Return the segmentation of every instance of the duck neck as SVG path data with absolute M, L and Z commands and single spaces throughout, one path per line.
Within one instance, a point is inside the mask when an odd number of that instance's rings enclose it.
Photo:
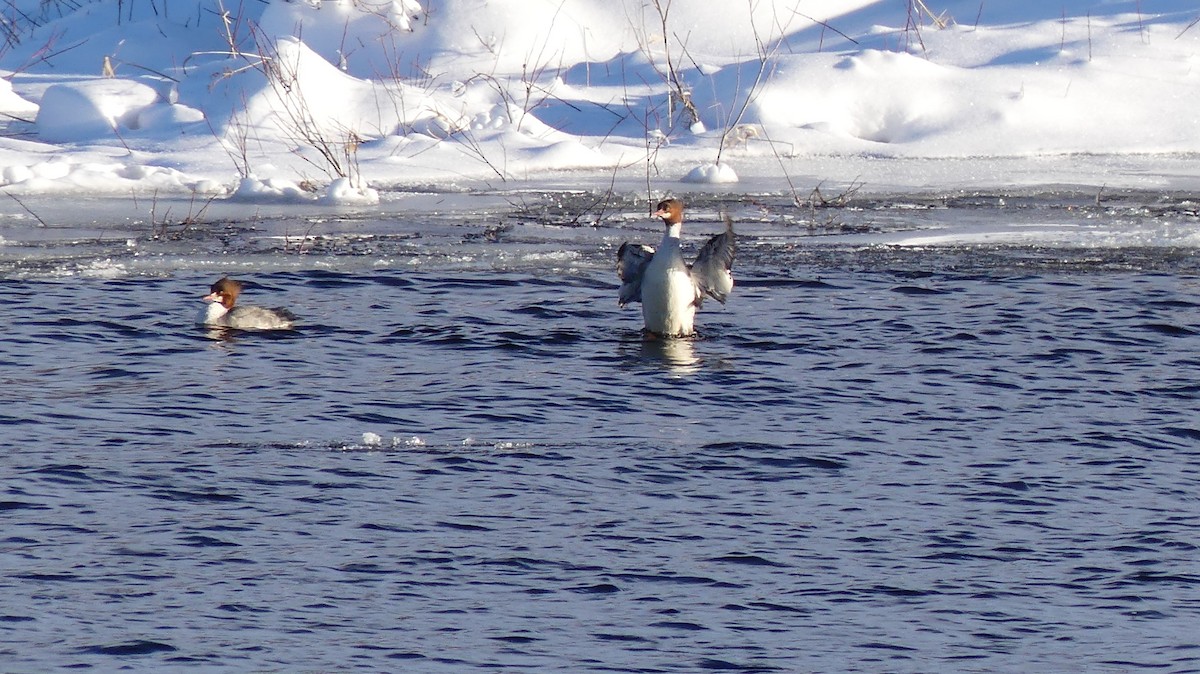
M 219 302 L 212 302 L 207 304 L 201 309 L 200 314 L 199 323 L 206 324 L 210 324 L 216 321 L 226 314 L 228 310 Z
M 667 223 L 662 242 L 662 246 L 672 246 L 679 247 L 682 225 L 682 223 Z

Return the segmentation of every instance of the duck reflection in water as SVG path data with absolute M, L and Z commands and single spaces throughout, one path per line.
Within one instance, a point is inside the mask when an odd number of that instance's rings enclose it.
M 694 341 L 690 339 L 641 339 L 640 344 L 640 354 L 643 361 L 658 363 L 677 374 L 688 374 L 696 372 L 700 369 L 701 361 L 695 352 Z

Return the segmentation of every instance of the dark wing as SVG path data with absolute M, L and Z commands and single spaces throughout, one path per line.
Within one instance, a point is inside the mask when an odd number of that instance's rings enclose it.
M 705 293 L 723 304 L 734 285 L 731 270 L 735 255 L 736 245 L 732 219 L 725 214 L 726 231 L 711 238 L 700 251 L 691 269 L 691 277 L 701 293 L 696 303 L 699 307 Z
M 654 248 L 640 244 L 633 244 L 626 242 L 621 245 L 617 254 L 617 272 L 622 283 L 619 293 L 619 306 L 623 307 L 629 303 L 641 301 L 641 286 L 644 271 L 654 253 Z

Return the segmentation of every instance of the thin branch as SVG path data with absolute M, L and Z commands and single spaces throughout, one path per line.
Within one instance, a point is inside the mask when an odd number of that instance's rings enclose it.
M 44 227 L 48 227 L 50 225 L 15 195 L 7 191 L 4 193 L 18 204 L 30 215 L 34 218 Z
M 792 9 L 793 13 L 803 18 L 813 22 L 823 27 L 836 33 L 853 44 L 858 45 L 858 41 L 846 34 L 827 22 L 810 16 Z
M 1177 40 L 1181 37 L 1192 28 L 1198 24 L 1200 24 L 1200 16 L 1199 16 L 1188 24 L 1176 37 Z

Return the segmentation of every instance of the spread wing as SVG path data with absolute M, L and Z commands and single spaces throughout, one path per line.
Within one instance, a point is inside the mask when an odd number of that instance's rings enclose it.
M 633 244 L 626 242 L 621 245 L 617 254 L 617 272 L 622 283 L 619 293 L 619 306 L 623 307 L 629 303 L 641 301 L 641 287 L 644 271 L 654 253 L 654 248 L 640 244 Z
M 736 250 L 736 245 L 732 219 L 725 214 L 726 231 L 713 237 L 703 246 L 691 268 L 691 276 L 701 293 L 695 304 L 700 305 L 705 294 L 724 304 L 734 285 L 734 281 L 731 272 Z

